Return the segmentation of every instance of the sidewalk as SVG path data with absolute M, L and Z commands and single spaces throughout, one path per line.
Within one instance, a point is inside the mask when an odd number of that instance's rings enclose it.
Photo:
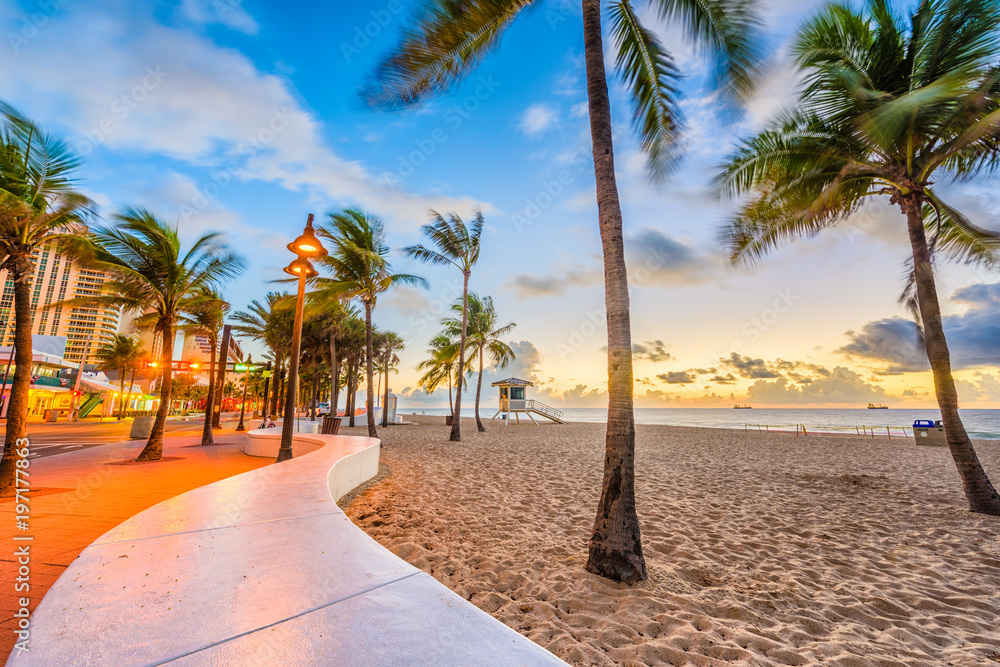
M 30 465 L 30 531 L 15 531 L 14 500 L 0 501 L 0 661 L 5 661 L 17 640 L 15 614 L 19 597 L 29 597 L 32 612 L 51 585 L 86 546 L 124 520 L 162 501 L 206 484 L 270 464 L 272 460 L 247 456 L 241 452 L 246 437 L 241 434 L 218 434 L 215 447 L 200 447 L 200 435 L 166 437 L 162 461 L 142 464 L 129 463 L 143 448 L 145 441 L 124 442 L 33 460 Z M 15 549 L 30 543 L 30 592 L 15 592 L 18 566 Z M 14 535 L 34 537 L 32 542 L 14 541 Z

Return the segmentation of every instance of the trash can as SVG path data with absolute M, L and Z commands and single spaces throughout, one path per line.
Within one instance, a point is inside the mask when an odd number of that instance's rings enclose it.
M 336 435 L 339 430 L 340 422 L 343 420 L 339 417 L 329 416 L 325 416 L 324 415 L 320 433 L 330 435 Z
M 133 419 L 130 432 L 130 439 L 145 439 L 149 437 L 155 420 L 155 416 L 138 416 Z
M 916 420 L 913 424 L 914 437 L 917 445 L 930 446 L 947 446 L 945 431 L 941 421 L 921 420 Z
M 446 425 L 453 425 L 454 420 L 454 416 L 452 415 L 446 415 Z
M 44 411 L 44 422 L 57 422 L 59 411 L 56 409 L 50 409 Z

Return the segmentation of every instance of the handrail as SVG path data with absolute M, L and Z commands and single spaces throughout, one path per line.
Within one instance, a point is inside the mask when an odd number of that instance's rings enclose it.
M 563 412 L 532 399 L 527 402 L 526 409 L 534 410 L 544 415 L 558 418 L 562 418 Z

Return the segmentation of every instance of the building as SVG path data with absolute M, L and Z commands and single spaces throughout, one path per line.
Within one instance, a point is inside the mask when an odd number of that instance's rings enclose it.
M 84 268 L 56 250 L 52 243 L 41 245 L 34 253 L 35 271 L 31 294 L 32 334 L 39 336 L 64 336 L 67 340 L 64 361 L 71 364 L 79 364 L 86 354 L 86 364 L 98 363 L 96 352 L 102 344 L 109 342 L 119 330 L 120 314 L 117 309 L 70 307 L 49 308 L 52 304 L 73 298 L 98 295 L 108 278 L 105 273 Z M 14 301 L 14 286 L 6 271 L 0 271 L 0 282 L 3 286 L 3 292 L 0 296 L 0 322 L 6 323 L 0 342 L 5 346 L 13 345 Z
M 31 382 L 29 390 L 28 417 L 43 417 L 47 410 L 57 410 L 62 414 L 67 414 L 72 410 L 73 396 L 73 388 L 71 383 L 64 375 L 71 367 L 55 349 L 39 350 L 32 347 Z M 6 411 L 9 400 L 10 389 L 13 383 L 13 375 L 16 367 L 13 363 L 13 346 L 0 347 L 0 385 L 3 389 L 3 399 L 0 408 L 0 417 L 6 417 Z M 44 342 L 50 345 L 51 339 Z

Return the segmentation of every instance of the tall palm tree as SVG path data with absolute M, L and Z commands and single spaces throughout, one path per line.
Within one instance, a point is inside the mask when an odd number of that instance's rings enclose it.
M 748 197 L 724 235 L 734 261 L 755 262 L 781 242 L 807 236 L 847 219 L 868 197 L 884 197 L 901 211 L 912 248 L 910 290 L 913 294 L 949 447 L 972 511 L 1000 515 L 1000 498 L 983 469 L 959 415 L 958 401 L 931 263 L 936 250 L 961 260 L 1000 267 L 1000 234 L 975 228 L 962 213 L 945 202 L 932 185 L 943 180 L 965 179 L 993 171 L 1000 162 L 1000 59 L 1000 3 L 995 0 L 924 0 L 907 16 L 898 15 L 886 0 L 869 0 L 861 13 L 843 4 L 831 5 L 798 32 L 793 53 L 808 78 L 794 108 L 779 115 L 768 129 L 742 144 L 717 179 L 721 194 Z
M 170 407 L 170 400 L 174 339 L 180 315 L 198 310 L 222 284 L 240 274 L 243 269 L 243 259 L 230 251 L 220 234 L 212 233 L 201 236 L 184 253 L 177 230 L 144 209 L 131 208 L 115 216 L 115 225 L 98 229 L 90 236 L 94 255 L 89 260 L 110 276 L 102 295 L 68 300 L 65 305 L 89 305 L 139 311 L 151 310 L 155 321 L 154 330 L 162 342 L 161 363 L 162 369 L 160 403 L 149 439 L 136 461 L 159 460 L 162 456 L 164 426 Z
M 420 244 L 405 248 L 404 252 L 410 256 L 432 264 L 456 266 L 463 274 L 462 320 L 459 334 L 458 368 L 464 368 L 467 337 L 469 281 L 472 269 L 477 262 L 480 254 L 480 241 L 484 224 L 482 212 L 477 212 L 471 226 L 467 226 L 457 214 L 451 213 L 447 219 L 435 211 L 431 211 L 434 223 L 422 226 L 423 232 L 438 250 L 430 249 Z M 460 429 L 463 376 L 460 372 L 456 377 L 456 395 L 452 414 L 453 418 L 450 441 L 461 442 L 461 433 Z
M 633 380 L 628 288 L 620 204 L 615 176 L 611 113 L 602 34 L 602 0 L 581 0 L 585 65 L 600 231 L 603 246 L 608 338 L 608 410 L 603 487 L 589 547 L 587 570 L 615 580 L 631 583 L 647 578 L 634 499 L 634 447 Z M 520 14 L 541 4 L 541 0 L 425 0 L 423 11 L 416 14 L 416 24 L 403 31 L 400 45 L 378 68 L 363 95 L 371 105 L 386 108 L 411 106 L 434 94 L 445 92 L 472 70 L 498 44 L 503 33 Z M 663 177 L 675 163 L 677 137 L 681 126 L 677 82 L 680 75 L 671 56 L 655 34 L 641 24 L 630 0 L 609 0 L 606 9 L 617 54 L 616 67 L 631 96 L 632 122 L 648 157 L 651 176 Z M 669 19 L 688 34 L 698 46 L 715 56 L 715 74 L 725 108 L 746 98 L 753 80 L 757 21 L 748 0 L 645 0 L 645 4 L 662 19 Z
M 96 355 L 101 362 L 100 370 L 114 370 L 120 372 L 120 392 L 122 396 L 117 417 L 119 421 L 123 419 L 128 399 L 125 394 L 125 379 L 128 372 L 137 368 L 144 354 L 142 343 L 131 336 L 117 333 L 109 342 L 105 343 L 98 348 Z
M 372 333 L 372 311 L 375 306 L 378 295 L 396 286 L 406 284 L 427 286 L 423 278 L 408 274 L 394 274 L 387 258 L 389 247 L 386 243 L 384 225 L 381 219 L 353 207 L 330 215 L 331 228 L 320 227 L 317 233 L 332 241 L 333 250 L 319 262 L 333 274 L 332 278 L 317 277 L 315 283 L 319 286 L 341 294 L 346 298 L 358 298 L 365 310 L 366 336 L 366 366 L 368 411 L 367 418 L 369 437 L 378 437 L 374 417 L 374 359 Z
M 442 382 L 446 381 L 448 385 L 450 415 L 454 416 L 453 388 L 453 379 L 457 365 L 459 344 L 451 338 L 445 332 L 431 339 L 429 348 L 427 352 L 429 357 L 418 364 L 417 369 L 425 372 L 418 381 L 418 385 L 425 390 L 428 394 L 433 393 Z
M 472 292 L 468 298 L 468 328 L 469 342 L 474 350 L 469 361 L 478 360 L 478 377 L 475 404 L 475 413 L 478 430 L 484 433 L 486 429 L 480 417 L 480 404 L 485 358 L 489 355 L 491 364 L 501 368 L 505 367 L 516 357 L 510 345 L 500 340 L 515 328 L 516 324 L 512 322 L 498 327 L 498 316 L 491 296 L 481 297 Z M 446 319 L 444 323 L 450 334 L 454 335 L 460 326 L 458 318 Z M 458 313 L 461 309 L 461 304 L 456 303 L 451 308 Z
M 200 302 L 188 313 L 181 314 L 179 318 L 180 327 L 187 331 L 204 336 L 208 341 L 210 348 L 209 378 L 206 399 L 204 424 L 201 445 L 214 445 L 213 425 L 214 405 L 216 390 L 216 379 L 225 374 L 226 354 L 219 359 L 220 368 L 216 369 L 217 353 L 226 315 L 230 309 L 230 305 L 216 291 L 206 290 L 201 296 Z
M 284 372 L 284 363 L 288 353 L 292 333 L 294 310 L 286 304 L 294 304 L 294 296 L 284 292 L 268 292 L 263 303 L 257 300 L 252 301 L 248 306 L 246 311 L 238 311 L 232 315 L 233 330 L 262 343 L 270 350 L 274 363 L 273 382 L 274 386 L 271 398 L 270 415 L 277 415 L 281 404 L 279 384 Z
M 60 139 L 43 131 L 12 108 L 0 101 L 0 269 L 5 269 L 14 286 L 14 344 L 16 365 L 9 397 L 3 455 L 0 465 L 0 497 L 14 496 L 16 467 L 20 457 L 14 443 L 25 438 L 31 374 L 31 330 L 32 320 L 31 289 L 35 263 L 34 254 L 41 245 L 51 242 L 65 250 L 86 230 L 85 223 L 91 215 L 91 201 L 76 190 L 73 175 L 79 165 L 79 160 Z

